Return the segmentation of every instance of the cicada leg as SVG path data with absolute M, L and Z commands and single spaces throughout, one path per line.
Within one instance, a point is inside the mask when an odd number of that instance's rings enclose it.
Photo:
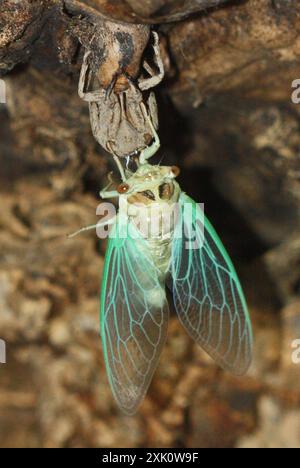
M 114 223 L 115 219 L 115 217 L 111 219 L 104 222 L 103 223 L 99 222 L 95 225 L 92 225 L 84 227 L 73 233 L 68 235 L 67 237 L 70 239 L 71 238 L 73 238 L 78 235 L 84 232 L 106 226 Z
M 89 70 L 88 57 L 90 56 L 91 52 L 92 51 L 87 50 L 84 55 L 83 61 L 80 74 L 78 89 L 78 94 L 80 98 L 88 102 L 96 102 L 105 99 L 106 95 L 104 90 L 93 91 L 89 92 L 85 92 L 86 82 L 88 76 L 88 82 L 89 80 Z
M 124 181 L 126 180 L 125 172 L 121 162 L 120 161 L 118 157 L 113 150 L 109 141 L 107 144 L 107 150 L 112 153 L 114 160 L 120 172 L 120 174 L 123 182 Z
M 104 190 L 100 191 L 100 197 L 103 199 L 111 198 L 115 198 L 119 197 L 120 194 L 115 190 L 111 191 L 107 191 L 106 189 L 102 189 Z
M 159 37 L 157 33 L 153 31 L 154 41 L 154 45 L 153 45 L 155 61 L 158 68 L 158 73 L 156 73 L 148 63 L 149 62 L 145 61 L 144 62 L 143 66 L 150 76 L 150 78 L 141 78 L 138 83 L 141 90 L 144 91 L 156 86 L 161 82 L 164 77 L 165 72 L 160 50 L 159 43 Z
M 141 151 L 139 159 L 140 163 L 141 164 L 145 164 L 149 158 L 150 158 L 157 152 L 160 147 L 160 140 L 157 132 L 155 128 L 154 127 L 152 120 L 147 111 L 146 106 L 142 102 L 141 107 L 142 111 L 145 118 L 148 122 L 152 132 L 154 139 L 154 141 L 151 146 L 148 147 Z

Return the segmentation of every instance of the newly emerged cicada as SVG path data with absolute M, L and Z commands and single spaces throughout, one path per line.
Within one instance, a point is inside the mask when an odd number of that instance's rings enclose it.
M 170 288 L 179 319 L 189 334 L 220 366 L 236 375 L 243 375 L 250 365 L 252 352 L 252 329 L 244 295 L 235 269 L 220 239 L 198 205 L 182 191 L 175 179 L 179 172 L 178 168 L 150 164 L 146 161 L 156 152 L 159 146 L 158 137 L 153 126 L 154 144 L 141 153 L 137 171 L 126 176 L 121 168 L 123 182 L 117 190 L 100 192 L 102 198 L 119 197 L 119 211 L 112 223 L 105 260 L 101 296 L 101 334 L 107 372 L 114 396 L 121 409 L 128 414 L 134 414 L 146 393 L 157 365 L 167 334 L 169 310 L 166 294 L 166 286 Z

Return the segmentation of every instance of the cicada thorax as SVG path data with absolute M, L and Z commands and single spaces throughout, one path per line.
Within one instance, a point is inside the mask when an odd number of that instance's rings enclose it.
M 175 227 L 178 217 L 178 202 L 180 194 L 180 188 L 178 184 L 174 179 L 175 175 L 172 167 L 154 166 L 139 167 L 139 169 L 125 184 L 121 184 L 118 190 L 123 200 L 122 207 L 122 211 L 126 211 L 130 223 L 140 232 L 142 237 L 147 240 L 146 248 L 150 249 L 155 263 L 164 276 L 168 268 L 171 252 L 171 246 Z

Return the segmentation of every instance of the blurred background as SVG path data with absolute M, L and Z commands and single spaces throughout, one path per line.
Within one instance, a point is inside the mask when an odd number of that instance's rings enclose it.
M 300 364 L 292 362 L 293 342 L 300 338 L 300 105 L 292 103 L 292 82 L 300 76 L 300 25 L 299 0 L 202 1 L 190 0 L 117 1 L 2 0 L 0 14 L 0 73 L 6 89 L 6 103 L 0 104 L 0 338 L 6 341 L 7 364 L 0 364 L 0 447 L 300 447 Z M 175 316 L 171 317 L 168 340 L 148 395 L 137 415 L 133 417 L 122 416 L 114 403 L 105 373 L 99 331 L 99 300 L 105 242 L 99 242 L 93 231 L 70 241 L 65 236 L 83 226 L 97 221 L 95 211 L 99 202 L 98 191 L 107 184 L 107 175 L 114 167 L 110 158 L 94 140 L 90 128 L 88 107 L 76 94 L 83 51 L 74 31 L 86 27 L 88 17 L 157 23 L 165 48 L 166 77 L 158 92 L 162 163 L 181 166 L 180 184 L 195 200 L 205 203 L 205 210 L 231 255 L 243 284 L 254 326 L 255 342 L 253 365 L 245 378 L 235 378 L 219 369 L 188 337 Z

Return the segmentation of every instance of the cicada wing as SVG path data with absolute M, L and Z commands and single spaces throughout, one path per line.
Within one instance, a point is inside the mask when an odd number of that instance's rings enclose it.
M 180 215 L 176 226 L 172 250 L 171 267 L 172 283 L 174 302 L 179 318 L 189 334 L 219 365 L 237 375 L 243 375 L 247 370 L 251 362 L 252 352 L 252 328 L 243 292 L 234 267 L 221 241 L 199 206 L 185 194 L 180 195 Z
M 115 398 L 122 410 L 128 414 L 134 414 L 141 402 L 148 388 L 157 365 L 166 336 L 169 312 L 164 283 L 159 280 L 159 272 L 154 263 L 147 241 L 141 238 L 135 228 L 131 225 L 131 230 L 135 235 L 131 236 L 129 230 L 123 239 L 118 233 L 119 218 L 114 227 L 109 242 L 105 262 L 101 296 L 101 334 L 107 372 L 112 390 Z

